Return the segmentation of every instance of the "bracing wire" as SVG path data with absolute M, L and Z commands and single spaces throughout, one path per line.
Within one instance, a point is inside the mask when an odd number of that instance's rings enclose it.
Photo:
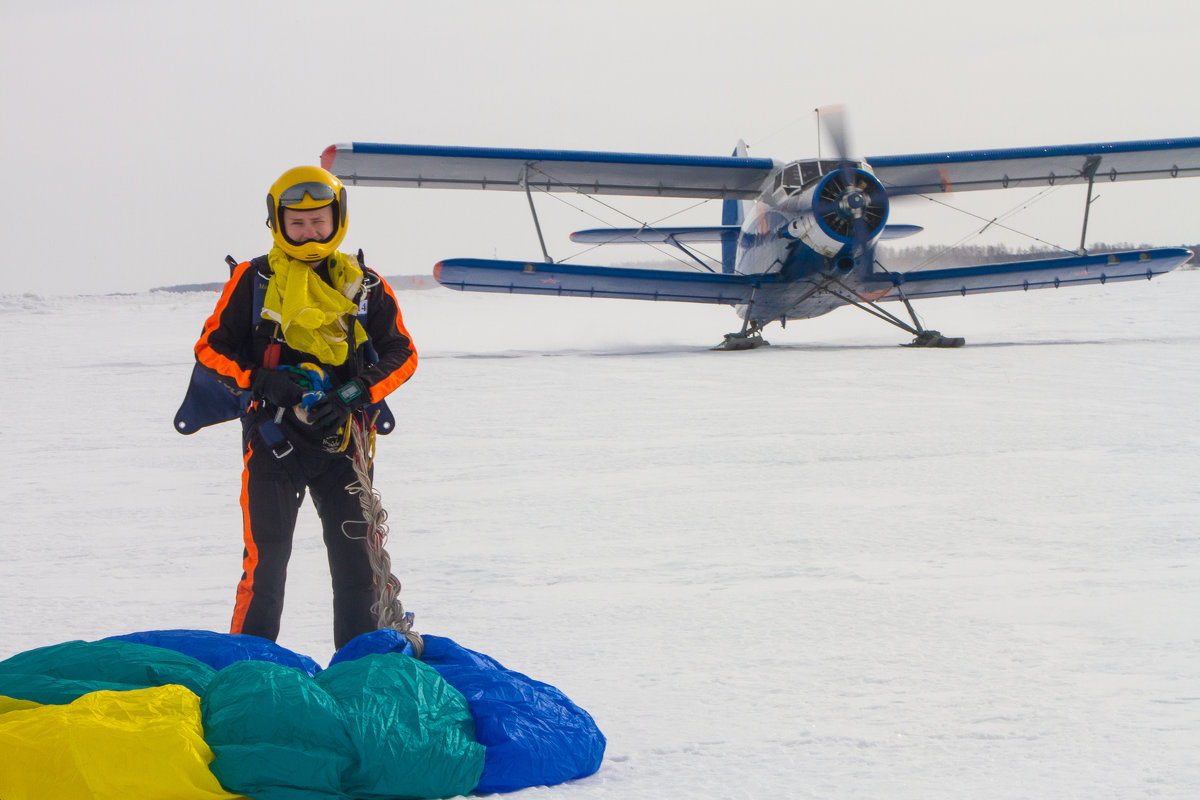
M 567 206 L 588 216 L 606 226 L 613 227 L 612 223 L 550 192 L 549 183 L 569 188 L 573 193 L 583 196 L 634 223 L 640 228 L 652 230 L 664 220 L 693 209 L 719 198 L 705 198 L 689 207 L 678 210 L 652 223 L 641 220 L 619 208 L 598 198 L 594 194 L 584 191 L 581 187 L 561 181 L 533 164 L 529 164 L 529 169 L 546 177 L 548 183 L 544 186 L 531 185 L 535 188 Z M 669 250 L 663 249 L 654 242 L 642 242 L 662 255 L 695 270 L 695 265 L 685 260 Z M 567 262 L 602 246 L 601 242 L 562 259 L 561 263 Z M 720 267 L 720 262 L 707 254 L 701 254 Z
M 1063 185 L 1047 187 L 1031 198 L 1021 201 L 1007 211 L 991 219 L 959 207 L 925 194 L 913 195 L 922 198 L 956 212 L 976 219 L 985 223 L 982 227 L 966 234 L 952 244 L 947 245 L 915 267 L 913 271 L 922 269 L 935 262 L 948 252 L 980 235 L 989 228 L 994 226 L 1027 238 L 1051 248 L 1068 253 L 1072 251 L 1023 231 L 1010 227 L 1002 222 L 1034 205 L 1062 187 Z

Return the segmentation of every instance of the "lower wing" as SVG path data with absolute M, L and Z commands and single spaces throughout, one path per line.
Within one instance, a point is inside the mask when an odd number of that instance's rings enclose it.
M 1170 271 L 1188 261 L 1193 253 L 1185 248 L 1158 248 L 1113 253 L 1001 263 L 955 268 L 912 271 L 903 273 L 879 273 L 867 284 L 863 293 L 877 300 L 895 300 L 901 298 L 900 288 L 908 299 L 991 292 L 1012 291 L 1135 280 L 1147 280 Z
M 446 259 L 434 266 L 434 279 L 448 288 L 469 291 L 691 302 L 736 305 L 747 303 L 758 286 L 779 282 L 772 276 L 749 276 L 737 274 L 711 273 L 476 259 Z

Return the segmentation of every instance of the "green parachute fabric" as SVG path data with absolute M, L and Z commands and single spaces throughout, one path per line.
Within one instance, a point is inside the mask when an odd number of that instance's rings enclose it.
M 198 695 L 202 694 L 216 673 L 214 669 L 188 655 L 148 645 L 109 641 L 88 642 L 72 641 L 20 653 L 0 663 L 0 695 L 47 704 L 67 704 L 90 692 L 105 690 L 126 690 L 180 684 Z
M 206 739 L 217 756 L 210 768 L 226 788 L 263 800 L 308 800 L 312 798 L 354 798 L 443 797 L 467 794 L 475 788 L 483 769 L 485 750 L 474 738 L 474 722 L 464 698 L 429 667 L 404 655 L 377 655 L 329 667 L 311 680 L 296 670 L 266 662 L 243 661 L 219 671 L 202 702 Z

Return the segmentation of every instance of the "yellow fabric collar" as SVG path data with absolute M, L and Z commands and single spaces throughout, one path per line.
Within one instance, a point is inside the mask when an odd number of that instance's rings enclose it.
M 276 246 L 267 254 L 272 273 L 264 300 L 262 317 L 279 323 L 286 343 L 290 348 L 313 355 L 319 362 L 336 366 L 344 363 L 348 355 L 347 332 L 353 327 L 355 348 L 367 339 L 366 332 L 356 322 L 357 305 L 352 301 L 362 286 L 363 272 L 354 259 L 342 252 L 335 252 L 327 259 L 332 287 L 321 279 L 307 263 L 292 258 Z

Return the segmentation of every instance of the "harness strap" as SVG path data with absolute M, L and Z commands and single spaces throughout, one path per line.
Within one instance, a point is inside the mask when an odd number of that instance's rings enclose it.
M 282 459 L 291 454 L 294 449 L 292 444 L 286 437 L 280 425 L 284 412 L 284 408 L 279 408 L 274 418 L 266 420 L 256 427 L 260 437 L 270 450 L 276 459 Z

